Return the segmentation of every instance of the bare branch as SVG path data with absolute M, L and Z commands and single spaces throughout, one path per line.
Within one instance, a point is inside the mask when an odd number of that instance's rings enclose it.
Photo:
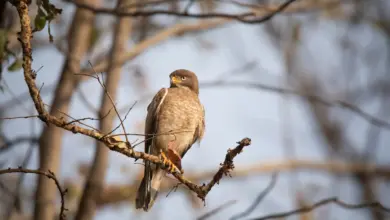
M 381 203 L 377 202 L 370 202 L 358 204 L 349 204 L 342 201 L 335 197 L 331 197 L 333 198 L 328 198 L 320 201 L 312 205 L 312 206 L 300 208 L 298 209 L 286 212 L 278 213 L 256 218 L 253 218 L 253 220 L 259 220 L 276 219 L 288 217 L 292 215 L 304 213 L 309 212 L 319 207 L 329 204 L 329 203 L 333 203 L 337 205 L 346 209 L 354 209 L 369 208 L 373 208 L 378 209 L 385 212 L 390 212 L 390 208 L 384 207 Z
M 79 96 L 82 102 L 87 108 L 87 109 L 93 113 L 97 113 L 98 111 L 98 109 L 94 107 L 92 103 L 90 103 L 90 102 L 84 93 L 81 87 L 79 86 L 75 89 L 77 89 L 77 93 Z
M 134 58 L 141 53 L 152 46 L 157 44 L 163 41 L 168 39 L 173 36 L 182 34 L 188 32 L 193 32 L 198 31 L 205 30 L 217 27 L 221 27 L 223 24 L 227 24 L 229 20 L 223 19 L 217 20 L 206 22 L 198 22 L 194 24 L 177 24 L 171 27 L 167 28 L 156 34 L 144 40 L 136 45 L 129 51 L 119 59 L 120 61 L 114 64 L 119 66 L 124 64 L 125 62 Z M 89 76 L 95 72 L 106 72 L 109 64 L 109 58 L 103 60 L 99 60 L 98 63 L 94 67 L 94 71 L 90 69 L 84 70 L 79 75 Z
M 287 94 L 299 96 L 307 99 L 311 101 L 315 102 L 331 107 L 338 107 L 346 109 L 354 113 L 362 118 L 372 124 L 383 128 L 390 131 L 390 123 L 386 121 L 379 118 L 373 116 L 367 113 L 358 107 L 345 101 L 341 100 L 335 100 L 331 101 L 319 96 L 300 92 L 289 89 L 277 87 L 259 83 L 247 82 L 225 82 L 217 81 L 215 82 L 207 82 L 201 83 L 201 88 L 212 88 L 220 86 L 238 87 L 249 88 L 260 90 L 269 91 L 282 94 Z
M 64 115 L 69 118 L 73 120 L 72 121 L 65 123 L 68 125 L 72 125 L 74 123 L 78 123 L 87 127 L 93 130 L 100 132 L 99 130 L 87 124 L 82 122 L 82 121 L 87 120 L 92 120 L 93 118 L 92 119 L 88 117 L 86 118 L 77 119 L 68 114 L 64 112 L 59 109 L 53 107 L 47 104 L 44 104 L 44 105 L 49 107 L 53 109 L 53 111 L 56 111 L 63 115 Z
M 0 170 L 0 175 L 4 174 L 15 173 L 29 173 L 41 175 L 45 176 L 50 179 L 52 179 L 57 187 L 61 197 L 61 207 L 59 217 L 60 220 L 65 220 L 66 218 L 65 213 L 64 213 L 66 210 L 65 206 L 65 202 L 64 198 L 67 191 L 68 190 L 63 190 L 57 178 L 54 173 L 49 170 L 50 171 L 35 170 L 29 169 L 25 169 L 20 167 L 18 168 L 7 168 L 9 169 Z
M 238 201 L 234 200 L 230 200 L 232 201 L 229 201 L 225 203 L 224 203 L 216 208 L 198 217 L 197 220 L 204 220 L 210 217 L 211 217 L 216 214 L 230 206 L 236 203 Z
M 38 115 L 31 115 L 27 116 L 23 116 L 7 117 L 1 117 L 0 120 L 9 120 L 20 119 L 35 118 L 40 116 Z
M 7 212 L 6 219 L 11 219 L 12 214 L 15 208 L 18 212 L 22 212 L 21 192 L 23 182 L 25 175 L 26 174 L 22 173 L 19 178 L 16 184 L 15 194 L 13 199 Z M 22 162 L 21 167 L 23 167 L 27 166 L 30 161 L 36 142 L 31 141 L 28 149 L 26 153 Z M 34 121 L 31 121 L 31 128 L 32 130 L 31 135 L 34 135 Z
M 188 14 L 188 12 L 193 4 L 194 4 L 196 0 L 189 0 L 184 10 L 184 13 L 187 14 Z
M 261 202 L 269 193 L 275 187 L 277 180 L 277 173 L 274 173 L 270 182 L 266 188 L 259 194 L 255 200 L 246 210 L 241 213 L 238 214 L 231 217 L 230 220 L 236 220 L 247 216 L 251 213 L 253 212 L 253 211 Z
M 136 105 L 137 101 L 135 101 L 131 107 L 130 105 L 130 107 L 127 111 L 123 120 L 124 121 L 125 121 L 127 117 L 130 112 L 134 107 Z M 121 123 L 117 126 L 111 131 L 107 134 L 105 135 L 109 135 L 116 131 L 121 125 Z M 127 136 L 128 134 L 127 133 L 123 134 L 123 135 Z
M 288 0 L 284 3 L 279 5 L 276 9 L 261 17 L 257 13 L 252 11 L 244 13 L 239 14 L 217 13 L 205 13 L 201 14 L 197 13 L 189 13 L 187 7 L 184 12 L 180 12 L 167 10 L 155 10 L 145 11 L 139 10 L 132 12 L 124 12 L 120 10 L 111 9 L 107 8 L 98 8 L 82 3 L 78 1 L 70 0 L 64 0 L 67 2 L 73 3 L 78 7 L 92 11 L 95 13 L 113 15 L 120 17 L 127 16 L 137 17 L 138 16 L 145 16 L 164 15 L 182 17 L 186 17 L 202 19 L 220 18 L 237 20 L 243 23 L 250 24 L 258 24 L 269 20 L 276 15 L 280 13 L 285 9 L 291 4 L 298 0 Z M 191 5 L 189 3 L 189 8 Z
M 211 180 L 207 185 L 202 186 L 201 191 L 201 193 L 196 192 L 200 198 L 204 199 L 207 194 L 212 188 L 215 184 L 219 184 L 219 182 L 221 179 L 223 175 L 229 175 L 230 177 L 230 170 L 231 172 L 234 168 L 233 160 L 235 156 L 242 152 L 243 148 L 250 145 L 251 143 L 251 139 L 247 138 L 243 138 L 240 142 L 237 142 L 238 146 L 233 149 L 228 149 L 228 153 L 226 154 L 224 162 L 221 167 Z M 204 195 L 201 194 L 203 193 Z
M 31 136 L 23 136 L 17 137 L 12 140 L 9 140 L 1 135 L 0 140 L 1 138 L 4 142 L 0 149 L 0 153 L 3 153 L 8 150 L 12 149 L 12 147 L 22 143 L 28 142 L 30 145 L 26 153 L 22 162 L 21 167 L 27 166 L 31 158 L 34 149 L 39 140 L 34 133 L 34 120 L 30 121 L 31 125 Z M 22 173 L 17 180 L 15 190 L 12 191 L 5 186 L 4 184 L 0 183 L 0 188 L 4 191 L 11 197 L 9 203 L 6 208 L 6 214 L 4 215 L 4 219 L 10 219 L 15 209 L 18 213 L 22 212 L 22 205 L 20 193 L 25 175 Z M 35 109 L 31 109 L 32 113 L 34 113 Z M 17 150 L 20 151 L 21 149 Z
M 11 149 L 12 147 L 22 143 L 28 142 L 33 143 L 38 143 L 39 138 L 38 137 L 20 136 L 22 137 L 18 137 L 12 140 L 6 140 L 0 147 L 0 153 L 2 153 L 6 151 Z
M 92 63 L 89 62 L 90 65 L 94 72 L 96 76 L 97 77 L 92 76 L 94 79 L 95 77 L 103 89 L 104 90 L 104 94 L 108 97 L 111 103 L 113 108 L 114 108 L 115 112 L 116 113 L 119 120 L 120 120 L 120 124 L 125 134 L 126 133 L 127 133 L 123 123 L 123 121 L 116 107 L 116 105 L 113 99 L 108 91 L 106 86 L 102 78 L 101 80 L 99 76 L 97 73 L 94 69 Z M 127 135 L 125 135 L 126 142 L 129 142 L 128 139 Z

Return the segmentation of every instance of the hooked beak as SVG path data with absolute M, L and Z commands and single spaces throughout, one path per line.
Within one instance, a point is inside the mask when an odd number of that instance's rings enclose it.
M 176 76 L 172 76 L 171 79 L 171 84 L 177 84 L 181 83 L 181 79 L 180 78 Z

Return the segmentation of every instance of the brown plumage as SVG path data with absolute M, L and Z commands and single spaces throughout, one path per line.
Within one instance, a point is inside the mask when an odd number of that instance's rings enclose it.
M 184 69 L 180 69 L 170 73 L 170 88 L 162 88 L 154 97 L 147 109 L 148 111 L 145 124 L 145 134 L 155 134 L 154 138 L 146 137 L 145 146 L 145 152 L 155 155 L 160 155 L 160 151 L 170 159 L 177 168 L 181 169 L 181 159 L 196 141 L 200 141 L 203 136 L 205 128 L 205 114 L 204 109 L 198 97 L 199 89 L 197 76 L 192 72 Z M 146 212 L 152 207 L 157 196 L 161 183 L 166 172 L 145 160 L 145 165 L 144 176 L 138 190 L 136 198 L 136 209 L 143 208 Z

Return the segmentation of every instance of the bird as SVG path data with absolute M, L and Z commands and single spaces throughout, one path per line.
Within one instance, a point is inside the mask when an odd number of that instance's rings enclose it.
M 169 171 L 178 170 L 184 172 L 181 165 L 181 160 L 194 143 L 201 141 L 204 135 L 205 129 L 205 110 L 199 98 L 199 85 L 198 78 L 194 72 L 184 69 L 178 69 L 169 74 L 170 82 L 170 88 L 161 88 L 155 95 L 147 108 L 147 115 L 145 121 L 145 153 L 158 156 L 169 165 Z M 145 160 L 144 175 L 137 192 L 135 205 L 137 209 L 142 209 L 147 212 L 153 205 L 158 195 L 158 192 L 166 172 L 162 169 L 149 161 Z

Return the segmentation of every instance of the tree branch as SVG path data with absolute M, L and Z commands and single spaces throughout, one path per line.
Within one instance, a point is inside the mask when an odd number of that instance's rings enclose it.
M 316 203 L 311 206 L 305 207 L 290 211 L 286 212 L 282 212 L 280 213 L 263 216 L 264 217 L 253 218 L 253 220 L 261 220 L 274 219 L 278 219 L 288 217 L 292 215 L 304 213 L 309 212 L 315 209 L 328 204 L 333 203 L 341 207 L 348 209 L 352 209 L 371 208 L 375 208 L 381 210 L 381 211 L 390 212 L 390 208 L 384 207 L 381 203 L 377 202 L 372 202 L 357 204 L 349 204 L 342 201 L 335 197 L 331 197 L 333 198 L 328 198 L 320 201 Z
M 236 203 L 238 201 L 234 200 L 230 200 L 230 201 L 224 203 L 216 208 L 211 210 L 204 214 L 198 217 L 197 220 L 204 220 L 211 217 L 216 214 L 230 206 Z
M 220 18 L 237 20 L 237 21 L 248 24 L 258 24 L 269 20 L 276 15 L 280 13 L 285 9 L 291 4 L 298 0 L 288 0 L 284 3 L 279 5 L 276 9 L 261 17 L 259 17 L 258 13 L 254 12 L 253 11 L 239 14 L 219 13 L 216 12 L 212 13 L 201 13 L 203 14 L 195 13 L 189 13 L 187 9 L 182 12 L 166 10 L 155 10 L 145 11 L 139 10 L 131 12 L 124 12 L 120 10 L 115 9 L 103 8 L 97 8 L 87 4 L 82 3 L 78 1 L 70 0 L 64 0 L 68 2 L 75 4 L 77 7 L 89 10 L 95 13 L 104 14 L 114 15 L 119 17 L 128 16 L 136 17 L 141 16 L 167 15 L 169 16 L 184 17 L 203 19 Z
M 367 113 L 358 107 L 345 101 L 341 100 L 327 100 L 327 99 L 314 94 L 301 92 L 290 89 L 277 87 L 259 83 L 247 82 L 231 82 L 218 81 L 214 82 L 205 82 L 200 84 L 200 88 L 206 88 L 223 87 L 227 86 L 232 87 L 240 87 L 248 89 L 249 88 L 267 91 L 283 94 L 287 94 L 299 96 L 305 98 L 310 101 L 314 102 L 330 107 L 338 107 L 346 109 L 354 113 L 373 125 L 381 127 L 387 130 L 390 130 L 390 123 L 384 120 L 371 115 Z
M 18 137 L 12 140 L 5 140 L 5 144 L 4 142 L 0 147 L 0 153 L 2 153 L 8 150 L 10 150 L 13 146 L 26 142 L 35 143 L 33 144 L 38 143 L 38 137 L 20 136 L 22 137 Z
M 271 191 L 275 186 L 277 182 L 277 173 L 274 173 L 270 182 L 266 188 L 259 194 L 255 200 L 246 210 L 231 217 L 229 220 L 236 220 L 247 216 L 251 213 L 253 212 L 253 211 L 261 202 Z
M 228 23 L 228 21 L 224 19 L 220 19 L 222 20 L 217 20 L 205 22 L 198 22 L 194 24 L 184 24 L 180 23 L 167 28 L 133 46 L 132 49 L 119 58 L 117 62 L 113 63 L 117 66 L 122 66 L 125 62 L 134 58 L 141 53 L 152 46 L 157 44 L 163 41 L 168 39 L 173 36 L 182 34 L 188 32 L 192 32 L 205 30 L 221 26 L 224 24 Z M 95 66 L 94 64 L 94 70 L 90 69 L 87 69 L 81 72 L 79 75 L 91 75 L 97 72 L 106 72 L 110 61 L 108 57 L 107 59 L 99 60 Z
M 197 193 L 199 197 L 203 199 L 215 184 L 219 184 L 219 182 L 221 179 L 223 175 L 229 175 L 230 177 L 230 170 L 231 172 L 234 168 L 233 160 L 238 154 L 242 152 L 243 148 L 250 145 L 251 143 L 251 139 L 247 138 L 245 138 L 240 141 L 241 142 L 237 142 L 238 146 L 233 149 L 228 149 L 224 162 L 221 167 L 214 176 L 210 182 L 206 185 L 202 186 L 201 191 L 202 192 Z M 201 196 L 203 192 L 204 196 Z
M 59 217 L 60 220 L 65 220 L 66 218 L 65 213 L 64 213 L 66 210 L 65 206 L 65 202 L 64 198 L 67 191 L 68 190 L 63 190 L 57 178 L 54 173 L 49 170 L 50 171 L 35 170 L 29 169 L 25 169 L 20 167 L 18 168 L 10 168 L 2 170 L 0 170 L 0 175 L 4 174 L 15 173 L 29 173 L 41 175 L 45 176 L 48 178 L 53 180 L 54 181 L 57 188 L 60 193 L 61 199 L 61 207 Z

